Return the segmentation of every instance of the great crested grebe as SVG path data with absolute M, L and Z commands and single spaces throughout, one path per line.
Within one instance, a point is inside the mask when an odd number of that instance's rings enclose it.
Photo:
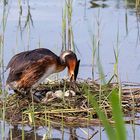
M 6 69 L 10 69 L 9 75 L 6 82 L 7 85 L 14 90 L 21 92 L 22 91 L 28 92 L 39 85 L 42 81 L 50 75 L 54 73 L 57 73 L 63 70 L 67 67 L 70 78 L 71 81 L 75 81 L 77 77 L 79 66 L 80 60 L 77 60 L 77 57 L 75 53 L 69 50 L 62 52 L 60 56 L 58 56 L 48 49 L 43 48 L 39 48 L 34 50 L 22 52 L 13 56 L 9 63 L 8 64 Z

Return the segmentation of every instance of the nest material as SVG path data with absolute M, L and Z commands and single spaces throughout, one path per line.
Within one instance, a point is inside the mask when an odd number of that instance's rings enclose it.
M 10 123 L 17 124 L 22 123 L 26 124 L 31 124 L 35 123 L 37 125 L 48 125 L 50 124 L 56 126 L 61 126 L 59 125 L 68 126 L 75 126 L 96 125 L 101 123 L 97 116 L 96 112 L 95 111 L 88 101 L 88 97 L 87 92 L 89 92 L 93 94 L 100 106 L 107 116 L 111 119 L 112 115 L 110 103 L 109 104 L 108 98 L 113 88 L 118 88 L 118 84 L 116 83 L 112 83 L 105 85 L 102 86 L 94 81 L 90 80 L 79 80 L 76 84 L 75 86 L 71 86 L 70 82 L 65 80 L 61 80 L 63 81 L 58 81 L 50 82 L 47 84 L 42 84 L 35 90 L 41 94 L 45 95 L 48 91 L 52 91 L 54 92 L 58 90 L 60 90 L 64 91 L 68 89 L 75 91 L 76 95 L 72 97 L 56 98 L 52 100 L 51 100 L 45 104 L 43 103 L 35 103 L 29 96 L 23 97 L 17 94 L 14 94 L 9 96 L 3 101 L 1 101 L 1 108 L 3 108 L 6 113 L 5 117 L 7 121 L 10 121 Z M 122 90 L 122 105 L 123 111 L 125 116 L 131 116 L 132 112 L 132 111 L 139 112 L 140 110 L 140 88 L 138 88 L 138 86 L 134 88 L 134 83 L 132 89 L 130 82 L 129 84 L 123 83 Z M 131 120 L 127 120 L 128 123 Z

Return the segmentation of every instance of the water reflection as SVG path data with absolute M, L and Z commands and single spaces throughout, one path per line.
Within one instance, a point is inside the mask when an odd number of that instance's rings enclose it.
M 74 128 L 70 128 L 70 136 L 69 140 L 78 140 L 77 134 L 76 133 L 76 129 Z
M 94 126 L 96 127 L 79 128 L 66 128 L 62 130 L 59 128 L 54 128 L 40 127 L 36 128 L 36 131 L 34 132 L 33 128 L 31 128 L 28 130 L 24 130 L 24 140 L 59 140 L 84 140 L 91 139 L 100 140 L 98 139 L 108 140 L 108 139 L 103 127 L 102 127 Z M 12 140 L 10 139 L 17 140 L 21 140 L 22 138 L 22 129 L 17 126 L 14 126 L 12 130 L 11 128 L 12 134 L 9 133 L 11 133 L 9 129 L 8 137 L 7 135 L 6 137 L 7 139 L 5 140 Z M 131 123 L 126 125 L 127 136 L 127 140 L 132 140 L 134 136 L 135 135 L 135 138 L 138 139 L 140 139 L 139 133 L 140 129 L 138 124 L 138 127 L 136 124 L 135 129 L 135 134 L 134 133 L 133 130 Z
M 69 128 L 65 130 L 64 128 L 64 134 L 62 131 L 62 134 L 60 129 L 56 129 L 54 128 L 51 134 L 49 134 L 49 131 L 47 127 L 37 128 L 36 129 L 35 133 L 33 128 L 31 128 L 31 129 L 27 131 L 28 130 L 24 130 L 24 133 L 23 130 L 18 127 L 20 126 L 12 126 L 14 127 L 10 130 L 9 131 L 7 140 L 11 140 L 11 137 L 14 140 L 21 140 L 23 138 L 26 140 L 35 140 L 33 139 L 40 140 L 44 139 L 51 140 L 60 140 L 64 139 L 64 140 L 68 139 L 66 140 L 78 140 L 80 139 L 78 138 L 86 139 L 79 136 L 79 138 L 78 137 L 76 133 L 76 128 Z M 48 134 L 48 137 L 47 135 Z M 50 135 L 50 138 L 49 136 Z
M 94 0 L 93 0 L 91 1 L 90 2 L 90 8 L 100 8 L 98 7 L 103 8 L 107 8 L 108 6 L 105 2 L 104 4 L 104 0 L 102 0 L 102 3 L 95 2 Z
M 23 131 L 21 129 L 20 130 L 18 126 L 15 126 L 11 129 L 12 133 L 12 139 L 17 140 L 21 140 L 22 138 L 22 134 L 25 140 L 34 140 L 36 138 L 38 140 L 42 140 L 42 136 L 40 136 L 35 133 L 34 132 L 32 128 L 30 131 L 25 131 L 23 135 Z M 11 135 L 10 137 L 11 133 L 9 130 L 9 138 L 7 138 L 7 140 L 11 140 Z
M 128 1 L 122 0 L 116 0 L 118 1 L 113 1 L 113 2 L 115 6 L 115 8 L 119 9 L 122 8 L 132 9 L 133 11 L 138 10 L 139 10 L 140 4 L 138 0 L 138 2 L 135 0 L 126 0 Z M 111 8 L 112 5 L 110 0 L 90 0 L 89 3 L 90 3 L 90 7 L 93 8 L 106 8 L 110 6 Z

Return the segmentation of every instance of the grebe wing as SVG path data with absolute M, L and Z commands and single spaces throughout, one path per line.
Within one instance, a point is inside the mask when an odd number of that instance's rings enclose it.
M 46 58 L 48 57 L 46 56 L 56 59 L 59 57 L 51 51 L 47 49 L 43 48 L 38 48 L 40 49 L 37 49 L 29 51 L 22 52 L 18 54 L 17 54 L 14 56 L 12 58 L 8 64 L 6 69 L 9 69 L 10 67 L 10 71 L 7 81 L 8 82 L 14 81 L 19 79 L 25 69 L 26 69 L 31 65 L 39 60 L 40 60 L 45 57 Z
M 12 68 L 16 68 L 19 67 L 19 68 L 23 66 L 24 67 L 30 63 L 38 61 L 40 59 L 41 59 L 47 55 L 50 56 L 57 58 L 58 58 L 58 56 L 48 49 L 43 48 L 39 48 L 34 50 L 22 52 L 18 54 L 17 54 L 14 56 L 12 58 L 9 62 L 6 69 Z
M 55 65 L 57 60 L 50 56 L 45 56 L 45 57 L 37 61 L 30 64 L 31 65 L 26 66 L 26 70 L 25 68 L 21 70 L 11 71 L 10 72 L 8 77 L 6 83 L 9 84 L 15 81 L 18 83 L 19 87 L 23 87 L 24 88 L 28 87 L 28 88 L 35 84 L 39 79 L 43 77 L 44 73 L 46 77 L 47 75 L 48 77 L 51 73 L 55 72 Z M 46 72 L 48 73 L 45 73 Z

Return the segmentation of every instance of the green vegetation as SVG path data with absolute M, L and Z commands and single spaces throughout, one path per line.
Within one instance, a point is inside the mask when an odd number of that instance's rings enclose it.
M 114 137 L 116 137 L 116 140 L 126 139 L 126 135 L 125 131 L 124 123 L 131 123 L 131 118 L 128 120 L 123 120 L 125 116 L 129 116 L 131 111 L 133 114 L 133 110 L 130 106 L 133 102 L 132 95 L 137 101 L 134 103 L 135 107 L 135 111 L 137 108 L 138 102 L 137 97 L 133 94 L 137 91 L 133 89 L 130 90 L 129 86 L 125 86 L 125 88 L 120 90 L 120 86 L 116 83 L 112 83 L 108 84 L 102 86 L 96 82 L 90 81 L 79 81 L 76 85 L 76 90 L 74 86 L 71 90 L 75 90 L 76 96 L 60 98 L 55 98 L 46 102 L 38 103 L 32 102 L 33 99 L 30 98 L 30 96 L 23 98 L 19 95 L 15 94 L 8 97 L 5 104 L 6 114 L 6 118 L 7 122 L 9 122 L 14 125 L 22 123 L 22 125 L 29 124 L 35 128 L 38 126 L 48 126 L 50 131 L 46 134 L 46 138 L 51 136 L 52 127 L 60 127 L 64 131 L 64 127 L 80 127 L 96 125 L 104 125 L 105 129 L 110 140 Z M 40 85 L 38 90 L 42 94 L 47 93 L 48 89 L 50 91 L 64 90 L 64 83 L 66 89 L 70 89 L 70 85 L 69 81 L 54 81 L 56 82 Z M 1 102 L 0 106 L 3 106 L 3 103 Z M 122 98 L 119 98 L 121 94 Z M 24 130 L 22 134 L 24 135 Z M 127 97 L 124 96 L 127 94 Z
M 73 6 L 72 8 L 73 1 L 71 0 L 66 0 L 65 3 L 64 9 L 62 11 L 62 49 L 63 51 L 66 50 L 66 49 L 75 51 L 74 37 L 73 33 L 72 24 L 72 16 L 73 8 L 72 10 Z

